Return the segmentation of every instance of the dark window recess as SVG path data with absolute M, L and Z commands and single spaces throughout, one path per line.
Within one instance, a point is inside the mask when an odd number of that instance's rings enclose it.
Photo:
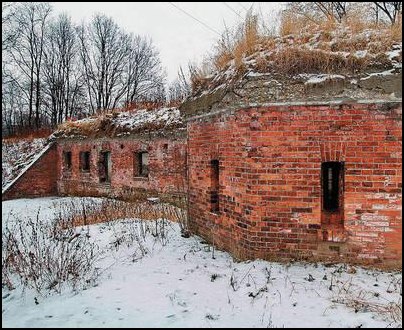
M 210 196 L 211 208 L 211 212 L 216 213 L 220 212 L 219 211 L 219 161 L 217 160 L 211 160 L 211 192 Z
M 69 170 L 72 168 L 72 152 L 70 151 L 64 151 L 63 154 L 64 165 L 64 169 Z
M 80 170 L 83 171 L 90 171 L 90 152 L 88 151 L 84 152 L 80 152 Z
M 99 179 L 101 183 L 110 182 L 110 168 L 111 156 L 110 158 L 111 153 L 109 151 L 105 151 L 100 153 L 100 157 L 98 165 Z
M 149 154 L 146 152 L 138 152 L 140 153 L 135 153 L 134 158 L 134 175 L 137 177 L 147 177 L 149 173 Z
M 327 211 L 338 211 L 340 207 L 341 188 L 343 181 L 342 182 L 343 163 L 339 162 L 326 162 L 322 164 L 321 172 L 322 174 L 323 205 L 323 209 Z

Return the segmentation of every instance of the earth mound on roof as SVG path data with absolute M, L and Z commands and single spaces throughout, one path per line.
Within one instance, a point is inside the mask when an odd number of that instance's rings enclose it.
M 190 116 L 226 107 L 235 108 L 245 105 L 279 102 L 348 100 L 367 99 L 378 99 L 399 100 L 402 96 L 402 38 L 389 35 L 383 30 L 365 30 L 359 33 L 354 33 L 347 28 L 341 28 L 331 31 L 320 31 L 274 38 L 261 38 L 250 55 L 246 54 L 241 58 L 233 58 L 221 69 L 205 77 L 199 79 L 194 85 L 193 95 L 181 105 L 180 109 Z
M 69 121 L 60 125 L 53 135 L 54 138 L 83 138 L 114 137 L 122 137 L 135 134 L 147 134 L 152 132 L 158 134 L 164 134 L 171 131 L 179 131 L 184 129 L 184 125 L 180 111 L 176 108 L 161 108 L 151 110 L 145 109 L 141 109 L 125 112 L 116 112 L 108 113 L 97 116 L 91 117 L 76 121 Z

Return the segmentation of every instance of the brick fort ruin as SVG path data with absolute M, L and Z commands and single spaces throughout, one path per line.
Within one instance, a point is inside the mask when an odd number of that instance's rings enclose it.
M 44 150 L 26 170 L 3 190 L 3 199 L 51 195 L 102 196 L 125 198 L 141 194 L 152 195 L 188 196 L 189 230 L 240 258 L 262 258 L 272 260 L 286 260 L 295 259 L 344 261 L 401 268 L 402 246 L 402 127 L 401 69 L 388 75 L 369 74 L 353 79 L 344 79 L 337 75 L 324 75 L 314 80 L 303 76 L 294 82 L 274 76 L 251 74 L 228 84 L 216 84 L 197 92 L 179 107 L 108 114 L 65 124 L 55 132 Z

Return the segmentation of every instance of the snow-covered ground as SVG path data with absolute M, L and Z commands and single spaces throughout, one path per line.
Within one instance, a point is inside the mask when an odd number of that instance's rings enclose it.
M 142 254 L 139 244 L 116 244 L 118 238 L 142 226 L 141 221 L 128 219 L 90 226 L 89 231 L 92 240 L 99 245 L 102 255 L 96 266 L 101 267 L 98 284 L 80 292 L 64 291 L 43 296 L 30 289 L 23 291 L 20 286 L 10 292 L 6 287 L 2 291 L 2 327 L 9 327 L 401 327 L 401 320 L 396 319 L 401 313 L 401 273 L 393 273 L 349 267 L 342 265 L 305 264 L 301 263 L 289 264 L 272 263 L 260 260 L 236 263 L 228 253 L 214 250 L 199 237 L 182 238 L 177 223 L 166 223 L 165 229 L 167 236 L 163 239 L 148 235 L 145 240 L 141 239 Z M 71 202 L 71 198 L 49 198 L 12 200 L 2 203 L 3 226 L 17 217 L 24 221 L 24 217 L 30 216 L 35 217 L 40 207 L 39 217 L 51 219 L 58 203 Z

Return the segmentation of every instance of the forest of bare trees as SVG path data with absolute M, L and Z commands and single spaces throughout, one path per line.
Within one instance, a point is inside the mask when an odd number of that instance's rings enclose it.
M 2 3 L 2 127 L 7 135 L 23 131 L 39 130 L 44 127 L 53 127 L 70 118 L 80 118 L 103 111 L 125 106 L 135 102 L 164 102 L 167 98 L 165 84 L 165 73 L 162 67 L 158 51 L 151 40 L 145 37 L 128 33 L 109 17 L 96 14 L 88 24 L 75 25 L 69 16 L 62 14 L 58 16 L 53 15 L 51 6 L 47 3 L 32 2 L 19 3 Z

